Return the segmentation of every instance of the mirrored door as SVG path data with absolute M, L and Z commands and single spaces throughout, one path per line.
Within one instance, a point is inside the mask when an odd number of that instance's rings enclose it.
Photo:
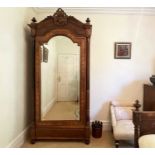
M 80 83 L 80 48 L 77 44 L 72 42 L 72 40 L 67 37 L 63 36 L 58 36 L 51 38 L 48 42 L 43 44 L 41 47 L 41 102 L 41 120 L 79 120 L 80 118 Z

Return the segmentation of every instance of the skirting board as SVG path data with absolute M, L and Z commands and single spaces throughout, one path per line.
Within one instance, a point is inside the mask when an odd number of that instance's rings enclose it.
M 5 147 L 7 148 L 20 148 L 24 143 L 28 137 L 30 128 L 31 125 L 28 126 L 14 139 Z
M 42 116 L 44 117 L 49 111 L 52 107 L 56 101 L 56 98 L 52 99 L 43 109 L 43 113 Z
M 7 148 L 20 148 L 26 140 L 27 140 L 30 128 L 31 125 L 28 126 L 14 139 L 5 147 Z M 111 130 L 111 125 L 109 121 L 102 121 L 103 125 L 103 131 L 107 131 Z M 92 119 L 91 124 L 93 121 Z

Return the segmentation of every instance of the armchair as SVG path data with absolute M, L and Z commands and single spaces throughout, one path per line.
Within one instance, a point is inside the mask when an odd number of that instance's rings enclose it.
M 119 146 L 119 141 L 122 140 L 134 140 L 134 125 L 132 121 L 132 111 L 134 110 L 138 110 L 140 106 L 138 101 L 138 99 L 134 105 L 134 102 L 124 101 L 112 101 L 110 104 L 110 110 L 111 116 L 112 128 L 113 134 L 115 141 L 115 145 L 117 149 Z

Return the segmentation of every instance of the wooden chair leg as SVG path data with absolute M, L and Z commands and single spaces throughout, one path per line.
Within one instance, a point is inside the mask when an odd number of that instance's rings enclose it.
M 31 139 L 31 144 L 35 144 L 35 139 Z
M 115 147 L 118 148 L 119 148 L 119 141 L 117 140 L 115 140 Z

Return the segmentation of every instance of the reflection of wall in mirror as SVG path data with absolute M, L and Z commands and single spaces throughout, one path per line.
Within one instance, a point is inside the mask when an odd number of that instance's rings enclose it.
M 43 49 L 43 62 L 47 63 L 48 61 L 48 56 L 49 50 L 48 45 L 45 46 L 44 44 Z
M 56 39 L 55 37 L 56 43 L 56 48 L 58 56 L 58 57 L 61 56 L 65 55 L 69 57 L 71 57 L 75 59 L 75 62 L 70 65 L 75 65 L 75 67 L 73 67 L 77 70 L 74 73 L 75 78 L 74 85 L 73 83 L 75 90 L 74 88 L 72 92 L 71 90 L 70 96 L 71 95 L 70 98 L 72 98 L 71 96 L 76 96 L 76 100 L 79 101 L 79 97 L 80 81 L 80 71 L 79 66 L 80 68 L 80 55 L 79 57 L 80 53 L 80 48 L 77 44 L 72 42 L 72 40 L 66 37 L 57 37 Z M 60 96 L 62 95 L 57 95 Z M 60 98 L 59 100 L 61 100 Z M 59 86 L 58 87 L 59 89 Z
M 55 42 L 52 38 L 48 43 L 48 45 L 46 45 L 49 50 L 48 59 L 48 63 L 41 63 L 41 104 L 42 118 L 50 110 L 54 103 L 55 101 L 56 103 L 57 89 L 56 81 L 57 79 L 57 56 L 55 46 Z
M 57 50 L 58 54 L 78 54 L 79 56 L 79 53 L 80 49 L 78 48 L 80 48 L 77 44 L 72 42 L 72 40 L 66 37 L 60 37 L 58 38 L 59 37 L 55 38 Z

